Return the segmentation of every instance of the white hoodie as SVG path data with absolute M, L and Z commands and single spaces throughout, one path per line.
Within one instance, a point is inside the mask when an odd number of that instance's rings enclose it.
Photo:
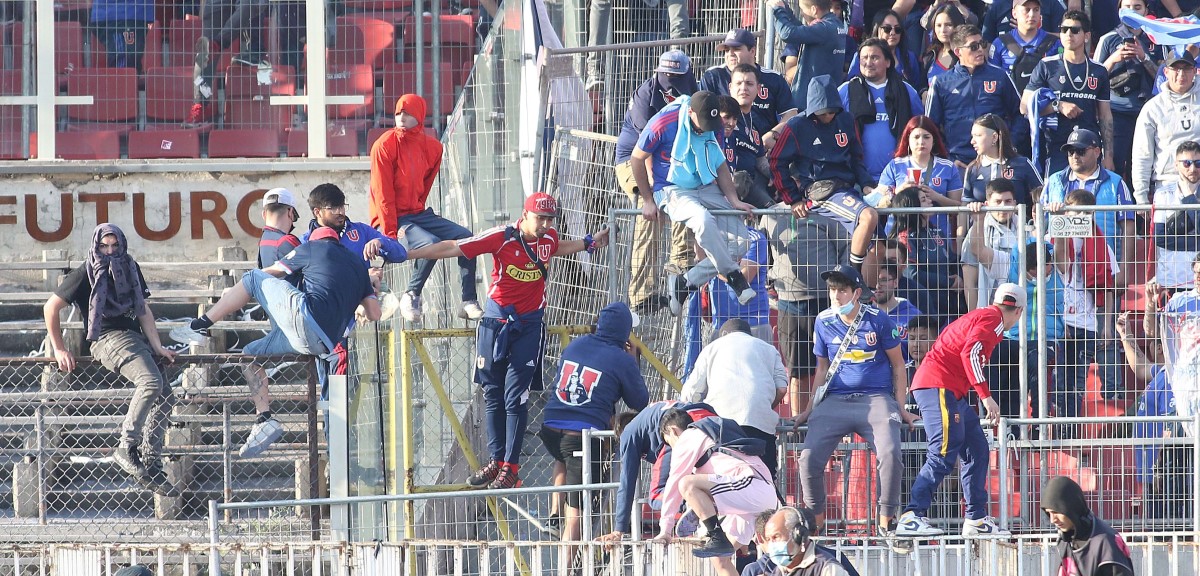
M 1176 94 L 1164 85 L 1164 90 L 1146 102 L 1138 116 L 1134 132 L 1132 156 L 1132 186 L 1136 204 L 1150 204 L 1152 190 L 1176 179 L 1174 159 L 1176 149 L 1183 141 L 1200 141 L 1200 80 L 1185 94 Z

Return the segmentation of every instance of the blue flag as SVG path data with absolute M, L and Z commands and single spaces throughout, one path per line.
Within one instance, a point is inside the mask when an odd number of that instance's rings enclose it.
M 1132 28 L 1140 29 L 1156 44 L 1166 46 L 1176 46 L 1200 43 L 1200 19 L 1192 15 L 1177 18 L 1165 19 L 1161 18 L 1157 19 L 1140 15 L 1132 10 L 1124 9 L 1119 12 L 1121 22 Z

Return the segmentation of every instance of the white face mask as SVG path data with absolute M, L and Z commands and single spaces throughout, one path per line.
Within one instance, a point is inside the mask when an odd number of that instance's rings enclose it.
M 788 549 L 788 542 L 782 542 L 775 541 L 767 543 L 764 547 L 764 551 L 776 566 L 787 566 L 792 562 L 793 556 Z

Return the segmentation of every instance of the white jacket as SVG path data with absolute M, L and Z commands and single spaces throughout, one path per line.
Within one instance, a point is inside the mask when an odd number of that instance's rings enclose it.
M 1149 204 L 1153 187 L 1175 179 L 1176 173 L 1174 162 L 1175 151 L 1179 144 L 1185 141 L 1200 141 L 1200 82 L 1195 82 L 1190 90 L 1183 94 L 1176 94 L 1167 88 L 1147 101 L 1139 114 L 1134 131 L 1132 157 L 1132 186 L 1136 204 Z

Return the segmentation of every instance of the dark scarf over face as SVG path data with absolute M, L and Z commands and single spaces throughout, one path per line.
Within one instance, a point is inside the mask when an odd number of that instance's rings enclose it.
M 893 135 L 898 138 L 912 115 L 910 98 L 903 79 L 892 67 L 887 70 L 887 84 L 884 90 L 884 104 L 890 120 L 889 128 Z M 849 79 L 848 86 L 849 111 L 855 119 L 856 126 L 861 134 L 864 125 L 876 122 L 877 114 L 875 104 L 872 99 L 866 79 L 860 75 Z
M 118 317 L 131 313 L 135 316 L 141 313 L 145 305 L 138 272 L 138 266 L 127 250 L 127 240 L 121 229 L 111 223 L 102 223 L 94 231 L 86 265 L 87 275 L 92 288 L 89 304 L 89 312 L 87 340 L 94 341 L 100 337 L 102 319 Z M 102 254 L 99 249 L 102 237 L 113 235 L 118 241 L 117 249 L 110 255 Z

